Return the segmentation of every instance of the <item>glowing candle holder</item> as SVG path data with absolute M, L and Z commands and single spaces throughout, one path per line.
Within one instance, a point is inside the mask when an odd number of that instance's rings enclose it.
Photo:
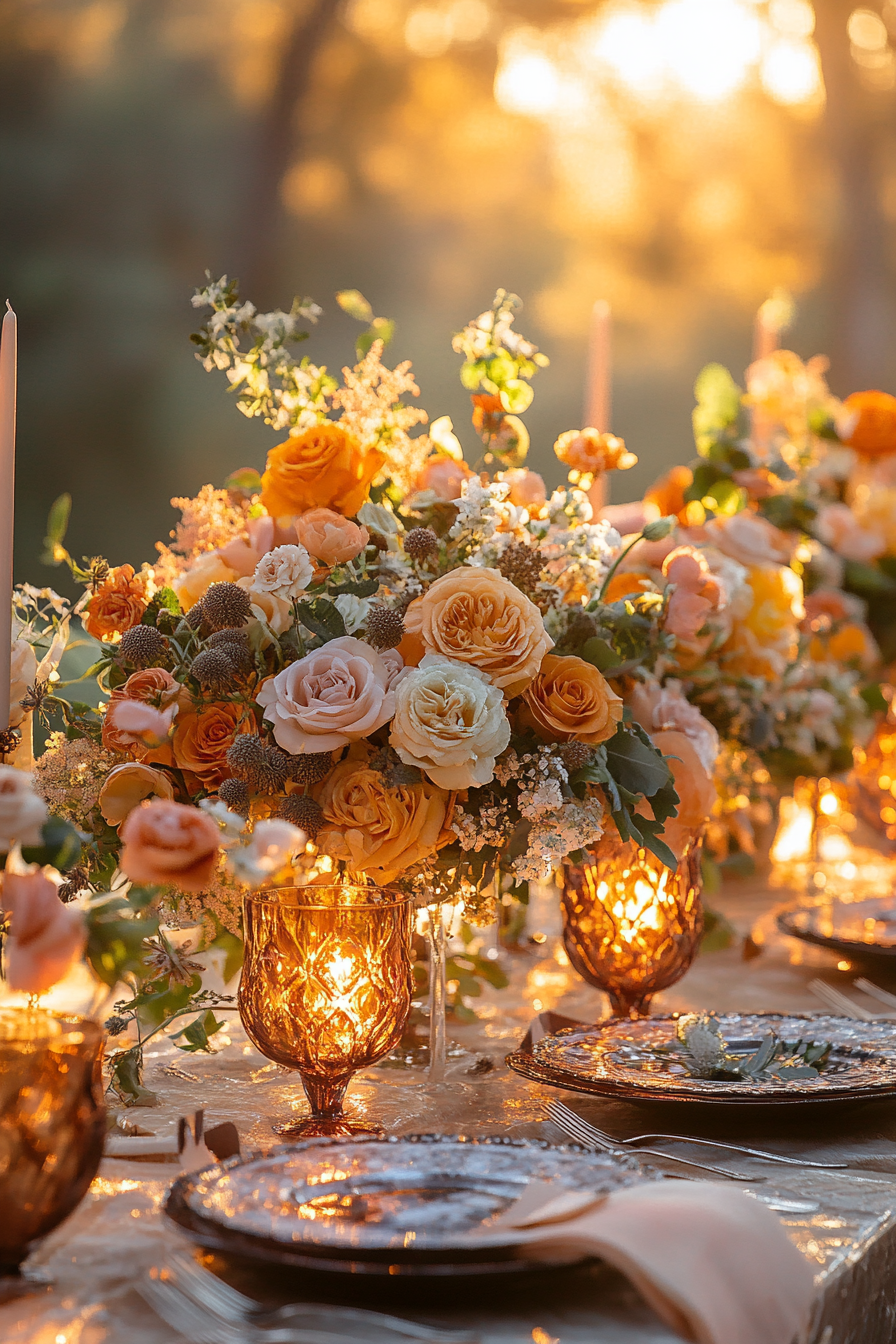
M 0 1009 L 0 1273 L 0 1302 L 45 1283 L 22 1268 L 29 1252 L 73 1211 L 87 1191 L 99 1167 L 106 1130 L 101 1071 L 103 1031 L 95 1021 L 28 1008 Z
M 565 866 L 561 891 L 564 922 L 563 941 L 573 967 L 590 984 L 607 993 L 614 1016 L 633 1018 L 647 1016 L 653 995 L 677 982 L 689 968 L 698 949 L 703 927 L 701 899 L 701 835 L 695 835 L 676 869 L 669 869 L 645 849 L 607 833 L 591 853 L 587 863 Z
M 342 1105 L 352 1074 L 384 1057 L 399 1041 L 411 1007 L 413 898 L 392 890 L 344 885 L 336 887 L 313 886 L 263 891 L 244 899 L 245 960 L 239 992 L 239 1011 L 248 1036 L 267 1058 L 298 1071 L 311 1108 L 311 1118 L 275 1126 L 276 1133 L 301 1136 L 380 1132 L 379 1127 L 347 1120 Z
M 891 699 L 888 714 L 878 725 L 872 738 L 865 747 L 855 749 L 853 778 L 859 810 L 864 818 L 891 841 L 896 841 L 896 699 Z

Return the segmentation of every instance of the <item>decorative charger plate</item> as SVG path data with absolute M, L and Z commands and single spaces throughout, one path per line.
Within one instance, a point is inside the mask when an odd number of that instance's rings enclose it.
M 210 1249 L 316 1271 L 403 1276 L 509 1273 L 545 1267 L 525 1260 L 519 1246 L 526 1235 L 504 1228 L 489 1230 L 490 1222 L 521 1197 L 530 1178 L 555 1183 L 558 1189 L 604 1193 L 648 1178 L 633 1156 L 593 1153 L 573 1146 L 556 1148 L 540 1140 L 425 1135 L 312 1139 L 239 1158 L 180 1177 L 169 1193 L 165 1212 L 195 1240 Z M 553 1262 L 555 1266 L 577 1264 L 583 1257 L 568 1252 Z
M 693 1077 L 673 1058 L 654 1054 L 656 1047 L 667 1047 L 675 1041 L 676 1017 L 664 1016 L 633 1021 L 616 1019 L 591 1026 L 572 1025 L 544 1036 L 526 1049 L 518 1050 L 507 1057 L 508 1066 L 529 1079 L 569 1090 L 630 1100 L 772 1105 L 857 1101 L 896 1095 L 896 1024 L 881 1022 L 864 1023 L 838 1016 L 807 1014 L 727 1014 L 717 1015 L 719 1028 L 732 1053 L 751 1054 L 770 1030 L 785 1040 L 831 1041 L 833 1047 L 828 1062 L 817 1078 L 720 1081 Z
M 786 934 L 823 947 L 857 960 L 874 958 L 892 962 L 896 956 L 896 897 L 884 897 L 853 902 L 835 900 L 809 906 L 799 906 L 785 911 L 777 916 L 778 927 Z

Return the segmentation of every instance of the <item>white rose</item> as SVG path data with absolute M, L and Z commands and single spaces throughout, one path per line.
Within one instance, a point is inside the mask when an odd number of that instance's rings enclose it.
M 31 775 L 10 766 L 2 765 L 0 769 L 0 852 L 7 853 L 17 843 L 27 846 L 41 844 L 41 829 L 48 816 L 46 804 L 33 790 Z
M 371 599 L 358 597 L 350 594 L 340 594 L 334 599 L 334 604 L 342 616 L 347 634 L 353 634 L 365 625 L 371 604 Z
M 292 600 L 305 592 L 313 577 L 314 568 L 306 547 L 296 544 L 289 544 L 276 547 L 263 556 L 256 566 L 252 583 L 253 589 L 260 592 L 268 592 L 284 600 Z
M 404 763 L 421 768 L 435 784 L 448 790 L 487 785 L 493 778 L 496 757 L 508 746 L 510 731 L 501 691 L 488 676 L 473 667 L 428 653 L 417 668 L 409 671 L 395 687 L 395 711 L 389 740 Z
M 26 714 L 20 703 L 37 678 L 37 659 L 32 647 L 25 639 L 15 639 L 11 649 L 11 668 L 9 722 L 9 727 L 18 727 L 23 721 Z

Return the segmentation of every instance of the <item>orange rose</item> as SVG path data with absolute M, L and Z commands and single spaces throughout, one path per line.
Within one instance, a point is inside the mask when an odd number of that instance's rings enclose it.
M 615 573 L 607 586 L 602 600 L 608 604 L 617 602 L 625 597 L 655 591 L 655 586 L 646 572 L 639 570 L 626 571 L 621 569 Z
M 353 522 L 330 509 L 318 508 L 308 511 L 297 518 L 295 526 L 298 540 L 313 558 L 325 566 L 331 567 L 352 560 L 364 550 L 369 540 L 368 529 Z
M 133 736 L 119 731 L 115 723 L 114 705 L 123 700 L 134 700 L 142 702 L 164 712 L 175 704 L 182 688 L 169 671 L 161 668 L 151 668 L 133 673 L 124 685 L 112 691 L 102 728 L 103 745 L 108 750 L 145 759 L 149 753 L 142 746 L 133 742 Z M 160 753 L 153 753 L 153 759 L 159 761 L 170 761 L 170 750 L 162 747 Z
M 547 655 L 543 661 L 541 670 L 526 691 L 518 717 L 519 724 L 532 728 L 538 736 L 547 741 L 564 742 L 574 740 L 596 745 L 612 737 L 622 717 L 623 701 L 611 688 L 599 670 L 578 657 Z
M 679 515 L 680 521 L 685 522 L 684 514 L 686 507 L 684 492 L 693 483 L 693 473 L 689 467 L 678 465 L 673 467 L 654 482 L 644 495 L 644 501 L 654 504 L 658 510 L 658 516 Z
M 464 566 L 437 579 L 422 597 L 415 600 L 407 610 L 404 621 L 406 632 L 420 635 L 427 650 L 458 662 L 470 664 L 490 677 L 494 684 L 503 689 L 508 698 L 521 693 L 536 674 L 548 649 L 554 645 L 546 631 L 540 611 L 522 592 L 495 570 Z
M 139 624 L 147 607 L 147 580 L 144 574 L 136 575 L 132 565 L 126 564 L 111 570 L 104 583 L 92 594 L 82 619 L 85 629 L 94 637 L 105 642 L 116 642 L 124 632 Z
M 386 457 L 378 450 L 363 452 L 357 441 L 337 423 L 326 421 L 292 437 L 268 453 L 266 470 L 262 478 L 262 504 L 274 518 L 302 514 L 311 509 L 328 507 L 345 516 L 355 515 L 367 498 L 371 482 L 384 463 Z
M 880 391 L 871 390 L 850 394 L 843 404 L 843 420 L 855 417 L 855 422 L 844 441 L 862 456 L 872 458 L 884 457 L 896 453 L 896 397 Z
M 230 702 L 214 702 L 199 706 L 194 705 L 188 701 L 179 712 L 173 742 L 173 752 L 175 764 L 195 777 L 199 785 L 211 792 L 231 773 L 226 758 L 227 752 L 238 734 L 255 731 L 254 716 L 241 705 Z
M 379 883 L 388 883 L 405 870 L 431 854 L 449 838 L 445 831 L 453 796 L 428 781 L 406 786 L 390 787 L 382 774 L 369 768 L 365 761 L 348 759 L 340 763 L 321 787 L 319 799 L 324 811 L 325 825 L 316 838 L 316 843 L 323 852 L 346 863 L 351 871 L 371 873 Z
M 624 441 L 616 436 L 589 427 L 581 430 L 571 430 L 559 436 L 554 445 L 554 452 L 559 460 L 574 470 L 593 474 L 616 469 L 624 470 L 636 465 L 638 458 L 626 450 Z
M 120 830 L 123 847 L 119 860 L 121 869 L 132 882 L 143 884 L 171 886 L 187 891 L 199 892 L 209 885 L 217 864 L 220 834 L 217 825 L 199 809 L 165 800 L 144 801 L 129 814 Z

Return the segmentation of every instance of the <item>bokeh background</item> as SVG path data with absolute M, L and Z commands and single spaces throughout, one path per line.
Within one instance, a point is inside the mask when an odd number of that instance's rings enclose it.
M 518 325 L 553 361 L 536 379 L 530 463 L 555 485 L 554 436 L 580 424 L 589 315 L 594 299 L 608 298 L 614 309 L 614 428 L 642 460 L 614 484 L 617 499 L 631 498 L 671 462 L 689 459 L 693 376 L 709 358 L 727 363 L 739 378 L 749 360 L 755 308 L 779 287 L 794 295 L 797 315 L 785 342 L 804 356 L 827 351 L 836 393 L 873 385 L 896 392 L 896 0 L 866 8 L 839 0 L 460 0 L 0 0 L 0 294 L 10 296 L 21 319 L 16 578 L 67 585 L 38 563 L 48 505 L 64 489 L 74 496 L 71 551 L 140 563 L 174 522 L 169 501 L 246 464 L 261 466 L 274 432 L 238 414 L 222 379 L 202 372 L 187 339 L 199 322 L 188 300 L 205 273 L 239 275 L 243 294 L 262 308 L 288 307 L 294 293 L 311 295 L 326 309 L 308 354 L 335 368 L 350 361 L 357 327 L 334 304 L 336 289 L 355 287 L 398 326 L 391 357 L 412 356 L 429 415 L 450 414 L 469 443 L 468 407 L 449 338 L 504 285 L 526 300 Z

